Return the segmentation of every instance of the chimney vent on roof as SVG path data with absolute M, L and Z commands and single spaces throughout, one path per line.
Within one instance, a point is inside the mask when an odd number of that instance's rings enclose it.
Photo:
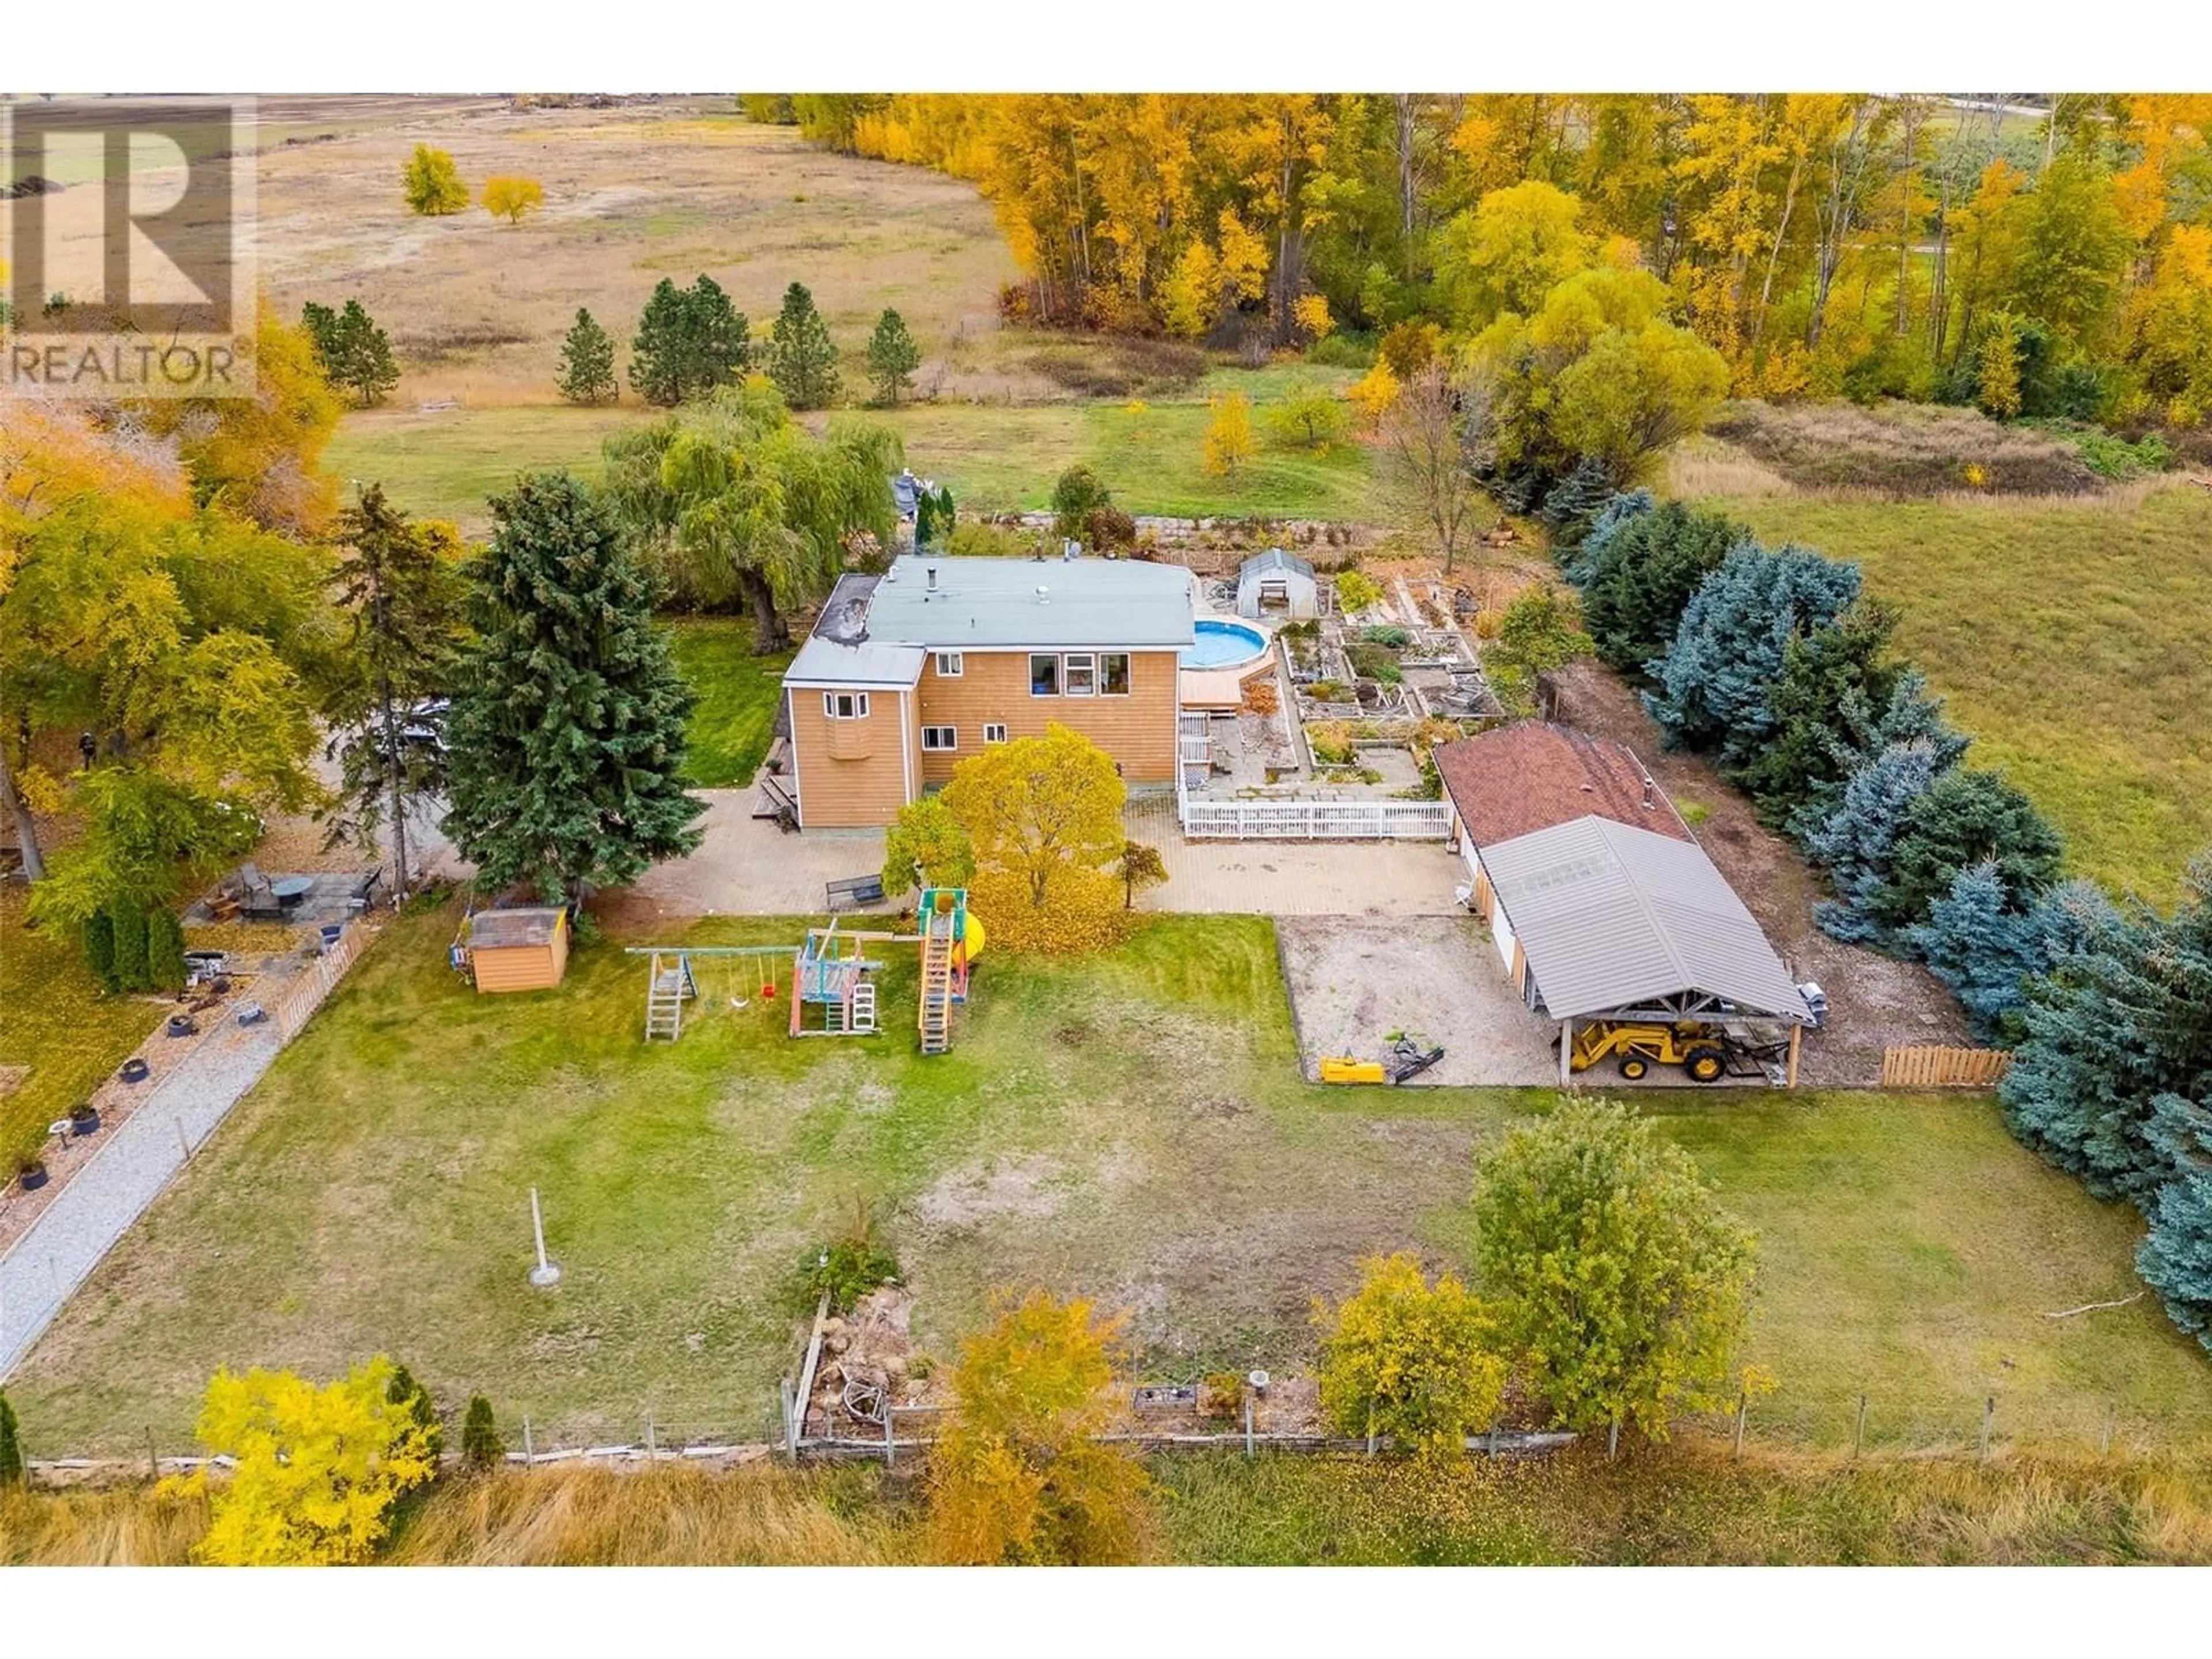
M 1652 780 L 1647 777 L 1644 780 L 1644 793 L 1642 804 L 1644 810 L 1651 810 L 1655 805 L 1655 787 Z
M 1039 605 L 1044 605 L 1048 603 L 1048 588 L 1044 585 L 1039 584 L 1035 590 Z
M 927 591 L 933 592 L 937 592 L 939 570 L 936 564 L 932 563 L 926 567 L 926 586 Z

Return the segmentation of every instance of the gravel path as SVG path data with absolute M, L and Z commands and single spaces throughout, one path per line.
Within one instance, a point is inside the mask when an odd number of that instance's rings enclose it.
M 205 1038 L 97 1152 L 0 1260 L 0 1381 L 12 1371 L 73 1292 L 185 1162 L 187 1144 L 196 1149 L 268 1067 L 282 1045 L 274 1019 L 244 1028 L 233 1021 Z

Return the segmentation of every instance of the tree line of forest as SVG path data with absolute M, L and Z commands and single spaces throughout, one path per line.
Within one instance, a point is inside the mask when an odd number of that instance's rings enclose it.
M 2042 123 L 1929 96 L 1428 94 L 746 94 L 754 118 L 791 121 L 823 146 L 972 178 L 989 198 L 1027 278 L 1004 296 L 1008 313 L 1060 324 L 1281 348 L 1310 343 L 1325 319 L 1342 352 L 1395 325 L 1426 320 L 1462 343 L 1494 324 L 1563 239 L 1589 238 L 1608 262 L 1636 265 L 1665 286 L 1671 314 L 1721 355 L 1736 395 L 1888 397 L 1980 405 L 1990 412 L 2195 428 L 2212 413 L 2212 100 L 2201 95 L 2058 95 Z M 1487 198 L 1540 185 L 1506 236 L 1486 232 L 1478 214 Z

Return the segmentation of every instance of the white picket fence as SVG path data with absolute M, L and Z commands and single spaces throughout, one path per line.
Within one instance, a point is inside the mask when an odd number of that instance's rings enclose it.
M 1181 803 L 1183 833 L 1191 839 L 1343 840 L 1390 838 L 1443 841 L 1450 830 L 1449 805 L 1441 801 L 1306 799 L 1301 799 L 1202 800 L 1183 795 Z

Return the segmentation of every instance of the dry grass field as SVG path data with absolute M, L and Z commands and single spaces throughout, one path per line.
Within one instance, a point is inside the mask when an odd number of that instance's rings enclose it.
M 1006 364 L 995 347 L 997 286 L 1018 274 L 988 205 L 970 185 L 933 173 L 817 152 L 791 130 L 747 124 L 728 98 L 667 98 L 598 108 L 517 108 L 507 100 L 264 99 L 258 190 L 264 284 L 281 313 L 295 319 L 304 301 L 359 299 L 392 335 L 404 374 L 392 401 L 401 409 L 453 398 L 471 407 L 555 403 L 559 343 L 580 307 L 589 308 L 625 349 L 645 299 L 663 276 L 685 285 L 702 272 L 723 285 L 763 336 L 789 282 L 806 283 L 859 380 L 866 336 L 883 307 L 897 307 L 932 359 L 950 362 L 942 391 L 958 397 L 1033 396 L 1050 389 L 1042 376 Z M 476 206 L 445 219 L 414 216 L 400 195 L 400 170 L 418 141 L 450 150 L 473 192 L 492 174 L 520 173 L 544 183 L 545 207 L 515 227 Z

